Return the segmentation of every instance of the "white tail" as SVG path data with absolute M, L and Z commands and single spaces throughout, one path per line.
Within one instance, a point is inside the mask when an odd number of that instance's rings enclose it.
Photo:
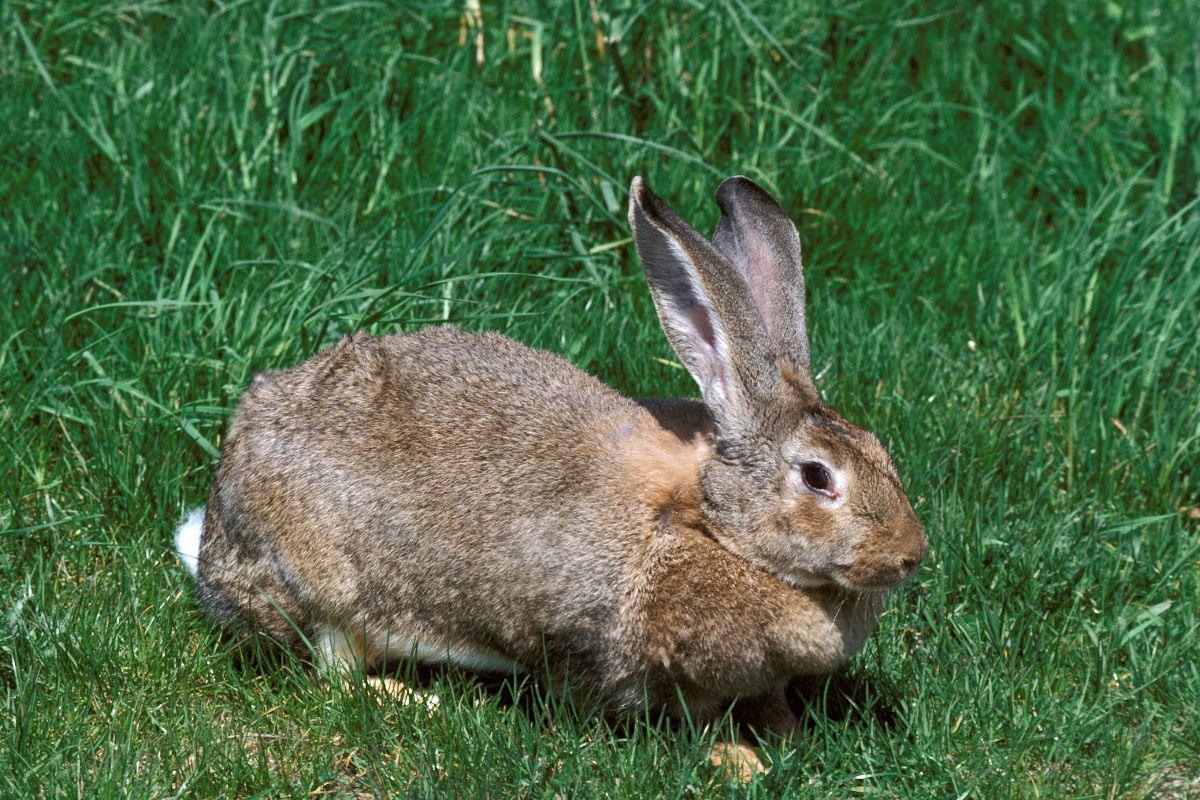
M 198 562 L 205 512 L 204 507 L 200 507 L 191 511 L 178 528 L 175 535 L 175 543 L 176 551 L 184 565 L 193 578 L 197 577 L 198 569 Z

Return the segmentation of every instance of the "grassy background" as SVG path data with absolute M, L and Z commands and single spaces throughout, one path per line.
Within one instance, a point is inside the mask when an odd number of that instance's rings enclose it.
M 711 196 L 721 176 L 743 172 L 768 186 L 796 217 L 807 252 L 814 362 L 831 403 L 888 441 L 933 544 L 930 556 L 848 674 L 808 692 L 805 740 L 768 752 L 775 765 L 748 793 L 805 797 L 1200 797 L 1200 472 L 1200 19 L 1189 2 L 860 2 L 482 3 L 482 60 L 461 3 L 109 3 L 11 1 L 0 6 L 0 556 L 0 796 L 719 796 L 733 793 L 703 763 L 705 735 L 638 725 L 621 733 L 547 705 L 530 686 L 516 705 L 459 672 L 434 676 L 441 712 L 378 703 L 363 686 L 324 686 L 286 659 L 239 665 L 202 616 L 169 544 L 174 523 L 204 496 L 229 412 L 253 370 L 292 363 L 350 330 L 399 331 L 446 320 L 553 349 L 629 394 L 694 393 L 659 330 L 627 234 L 624 191 L 637 173 L 704 231 L 717 219 Z

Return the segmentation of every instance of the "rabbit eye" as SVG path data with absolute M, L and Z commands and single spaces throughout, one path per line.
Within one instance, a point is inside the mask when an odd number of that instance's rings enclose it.
M 831 474 L 825 466 L 816 462 L 807 462 L 801 465 L 801 476 L 806 486 L 816 492 L 827 495 L 833 494 L 832 484 L 833 480 Z

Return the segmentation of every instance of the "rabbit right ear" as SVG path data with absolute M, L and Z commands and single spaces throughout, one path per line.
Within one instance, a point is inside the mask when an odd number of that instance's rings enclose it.
M 816 395 L 811 370 L 805 306 L 805 290 L 799 238 L 794 223 L 773 197 L 748 178 L 737 176 L 723 181 L 715 196 L 722 213 L 712 240 L 714 247 L 732 263 L 747 285 L 778 359 L 781 376 L 805 395 Z
M 637 248 L 663 328 L 680 359 L 695 379 L 720 428 L 730 433 L 752 422 L 755 400 L 773 389 L 762 366 L 772 362 L 770 345 L 747 287 L 731 264 L 708 240 L 680 218 L 653 193 L 640 176 L 632 182 L 629 217 Z

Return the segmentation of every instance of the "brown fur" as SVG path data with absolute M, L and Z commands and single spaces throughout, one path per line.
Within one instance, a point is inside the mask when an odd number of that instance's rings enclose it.
M 469 334 L 448 326 L 388 337 L 350 336 L 293 368 L 256 376 L 235 413 L 209 499 L 199 557 L 198 593 L 216 620 L 244 623 L 300 651 L 333 629 L 352 656 L 369 664 L 413 654 L 487 664 L 501 658 L 560 682 L 619 716 L 650 706 L 705 719 L 741 696 L 762 726 L 785 732 L 793 722 L 781 689 L 792 675 L 829 673 L 853 655 L 873 630 L 885 596 L 879 590 L 906 580 L 925 551 L 924 537 L 879 441 L 818 402 L 808 373 L 807 333 L 786 327 L 803 286 L 774 301 L 766 332 L 745 286 L 722 254 L 635 182 L 631 212 L 643 257 L 705 259 L 698 274 L 663 275 L 649 259 L 646 266 L 664 324 L 694 375 L 710 377 L 705 402 L 627 399 L 553 354 L 534 350 L 494 333 Z M 799 462 L 818 457 L 845 481 L 843 503 L 829 502 L 800 483 Z M 696 321 L 699 310 L 671 294 L 701 286 L 707 309 L 750 316 Z M 737 209 L 748 191 L 756 216 L 771 212 L 763 199 L 740 184 L 722 188 L 722 209 Z M 768 295 L 784 274 L 768 264 L 755 266 L 754 291 Z M 751 242 L 744 251 L 799 256 L 798 241 L 773 248 Z M 770 350 L 800 345 L 788 370 L 780 370 Z M 715 334 L 735 361 L 708 354 Z M 790 225 L 772 218 L 766 228 L 785 237 Z M 653 242 L 659 234 L 687 244 Z
M 631 497 L 642 496 L 654 517 L 669 513 L 686 515 L 688 526 L 696 527 L 702 526 L 700 474 L 700 465 L 711 457 L 712 443 L 698 436 L 687 442 L 681 441 L 675 434 L 647 421 L 648 427 L 625 441 L 616 441 L 615 446 L 624 457 L 625 476 L 628 481 L 627 495 Z

